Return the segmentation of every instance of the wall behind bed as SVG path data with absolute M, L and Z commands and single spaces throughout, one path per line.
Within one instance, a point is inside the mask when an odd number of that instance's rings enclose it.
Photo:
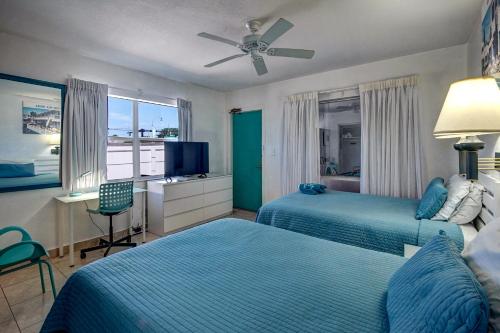
M 147 94 L 170 97 L 179 97 L 193 101 L 193 126 L 194 140 L 210 142 L 210 166 L 212 172 L 222 172 L 225 168 L 225 158 L 226 144 L 224 132 L 219 129 L 224 122 L 225 98 L 223 93 L 194 85 L 171 80 L 84 57 L 73 52 L 19 36 L 0 32 L 0 72 L 59 83 L 63 83 L 69 75 L 85 80 L 106 83 L 111 86 L 134 91 L 141 89 Z M 44 189 L 40 190 L 0 194 L 0 228 L 9 225 L 20 225 L 27 228 L 37 240 L 39 240 L 49 249 L 56 248 L 56 208 L 53 196 L 62 194 L 61 189 Z M 83 223 L 76 223 L 77 241 L 93 238 L 100 235 L 97 229 L 90 223 L 83 204 L 77 211 L 76 219 Z M 126 215 L 119 217 L 118 227 L 124 228 L 127 222 Z M 107 230 L 106 220 L 96 216 L 96 220 Z M 140 205 L 136 204 L 136 217 L 140 218 Z
M 347 68 L 335 70 L 255 87 L 235 91 L 227 93 L 227 108 L 241 107 L 245 110 L 258 108 L 263 110 L 263 197 L 265 202 L 280 196 L 280 179 L 281 125 L 282 103 L 286 96 L 296 93 L 314 90 L 323 90 L 346 87 L 360 83 L 413 74 L 419 74 L 421 79 L 421 86 L 422 146 L 425 158 L 424 163 L 425 180 L 435 176 L 449 177 L 455 171 L 458 161 L 457 155 L 452 148 L 453 140 L 436 140 L 432 135 L 433 129 L 445 98 L 450 84 L 467 76 L 467 44 L 385 60 Z

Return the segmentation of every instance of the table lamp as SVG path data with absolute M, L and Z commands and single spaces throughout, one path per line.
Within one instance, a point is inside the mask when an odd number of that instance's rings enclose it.
M 72 183 L 71 188 L 71 190 L 69 194 L 70 197 L 77 197 L 82 195 L 82 192 L 78 191 L 74 188 L 74 183 Z M 90 172 L 92 171 L 87 171 L 78 176 L 76 180 L 78 180 L 92 173 Z
M 500 92 L 496 80 L 491 77 L 480 77 L 467 79 L 453 83 L 450 87 L 444 104 L 441 111 L 434 130 L 434 136 L 439 139 L 450 138 L 460 138 L 458 142 L 453 147 L 459 151 L 459 173 L 467 175 L 467 179 L 474 180 L 478 178 L 478 150 L 484 149 L 484 143 L 477 136 L 479 135 L 500 133 Z
M 48 138 L 48 145 L 53 147 L 50 151 L 52 155 L 59 155 L 60 151 L 60 134 L 50 134 Z

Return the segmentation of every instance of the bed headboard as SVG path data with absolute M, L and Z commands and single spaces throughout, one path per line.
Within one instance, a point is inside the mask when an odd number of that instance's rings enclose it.
M 485 191 L 483 194 L 483 206 L 481 212 L 479 216 L 484 223 L 488 223 L 492 220 L 496 218 L 500 217 L 500 173 L 496 171 L 492 171 L 488 172 L 484 171 L 480 171 L 478 179 L 479 183 L 485 187 Z

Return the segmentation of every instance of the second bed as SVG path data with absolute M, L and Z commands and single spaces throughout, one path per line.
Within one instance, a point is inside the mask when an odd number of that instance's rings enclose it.
M 457 225 L 446 222 L 414 219 L 419 200 L 394 198 L 335 191 L 328 191 L 319 195 L 306 195 L 299 192 L 288 195 L 273 201 L 265 205 L 259 210 L 256 222 L 277 227 L 324 239 L 374 250 L 386 252 L 402 256 L 405 254 L 405 246 L 422 246 L 441 230 L 445 231 L 449 237 L 455 241 L 459 249 L 463 249 L 464 243 L 469 237 L 464 238 L 464 234 L 473 238 L 476 232 L 473 226 L 469 224 L 461 228 Z

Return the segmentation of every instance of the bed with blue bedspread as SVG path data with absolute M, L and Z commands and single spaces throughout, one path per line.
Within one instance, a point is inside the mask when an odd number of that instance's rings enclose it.
M 306 195 L 299 192 L 290 194 L 265 205 L 259 210 L 256 221 L 261 224 L 269 225 L 328 240 L 398 255 L 404 255 L 404 244 L 422 246 L 441 230 L 445 231 L 449 237 L 455 241 L 459 249 L 463 249 L 464 241 L 462 231 L 458 225 L 440 221 L 420 220 L 415 219 L 415 213 L 419 200 L 385 197 L 338 191 L 328 191 L 319 195 Z
M 118 253 L 83 267 L 70 277 L 58 296 L 42 328 L 42 332 L 242 332 L 389 332 L 386 310 L 386 291 L 391 276 L 406 262 L 405 258 L 319 239 L 281 229 L 235 219 L 223 219 L 163 238 L 133 249 Z
M 32 190 L 41 188 L 54 187 L 61 187 L 61 182 L 60 178 L 58 174 L 48 173 L 43 173 L 37 175 L 26 177 L 18 177 L 4 178 L 0 177 L 0 193 L 5 192 L 27 190 Z

